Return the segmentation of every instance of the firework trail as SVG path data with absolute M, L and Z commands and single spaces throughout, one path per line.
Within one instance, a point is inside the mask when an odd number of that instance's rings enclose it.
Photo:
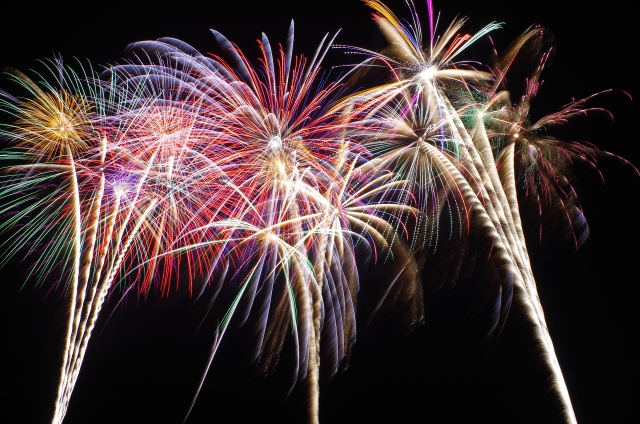
M 564 420 L 575 423 L 575 415 L 546 324 L 528 257 L 516 194 L 516 175 L 520 175 L 527 196 L 540 203 L 558 203 L 578 248 L 588 230 L 577 201 L 576 193 L 563 171 L 570 164 L 579 160 L 594 165 L 597 151 L 593 147 L 566 143 L 537 135 L 536 130 L 566 122 L 573 115 L 585 113 L 584 104 L 588 99 L 576 101 L 533 124 L 528 123 L 529 106 L 540 85 L 540 75 L 548 56 L 548 52 L 539 52 L 540 62 L 527 82 L 526 91 L 519 104 L 512 105 L 507 90 L 500 90 L 510 67 L 524 45 L 538 42 L 544 30 L 537 27 L 527 31 L 507 49 L 490 73 L 480 71 L 465 63 L 455 63 L 456 56 L 481 36 L 501 26 L 493 22 L 474 36 L 458 33 L 466 20 L 456 18 L 441 36 L 436 36 L 431 2 L 428 2 L 429 16 L 428 41 L 423 43 L 420 23 L 413 5 L 409 3 L 412 19 L 410 25 L 400 20 L 380 1 L 365 1 L 374 11 L 374 19 L 390 45 L 380 53 L 352 47 L 341 46 L 370 57 L 360 66 L 366 67 L 384 65 L 392 78 L 389 84 L 366 90 L 342 101 L 353 107 L 361 117 L 361 125 L 366 128 L 358 134 L 362 143 L 376 153 L 376 159 L 416 185 L 423 212 L 439 211 L 437 189 L 457 191 L 463 206 L 458 208 L 472 227 L 492 229 L 496 242 L 495 255 L 503 265 L 501 316 L 505 316 L 513 301 L 526 312 L 547 364 L 553 389 L 563 405 Z
M 41 281 L 54 274 L 59 263 L 70 264 L 62 273 L 61 283 L 70 296 L 69 318 L 56 404 L 53 421 L 62 422 L 82 362 L 91 333 L 107 293 L 124 261 L 131 260 L 131 249 L 147 231 L 143 227 L 159 200 L 141 191 L 149 175 L 149 165 L 136 186 L 126 188 L 108 174 L 114 169 L 108 161 L 109 137 L 104 127 L 105 99 L 99 85 L 89 85 L 93 74 L 78 75 L 58 61 L 50 63 L 49 69 L 57 81 L 57 86 L 44 84 L 44 90 L 27 77 L 16 71 L 14 80 L 28 90 L 31 97 L 23 100 L 10 97 L 3 105 L 17 117 L 16 121 L 4 133 L 16 141 L 16 146 L 9 154 L 12 159 L 24 163 L 7 169 L 2 195 L 13 200 L 2 212 L 10 211 L 19 205 L 23 208 L 3 222 L 6 228 L 19 227 L 9 240 L 7 259 L 19 251 L 21 241 L 29 240 L 29 253 L 38 253 L 38 258 L 32 271 Z M 28 213 L 38 213 L 21 226 Z
M 60 258 L 65 263 L 72 262 L 71 269 L 66 276 L 65 290 L 70 292 L 69 318 L 55 416 L 59 415 L 64 403 L 66 387 L 70 369 L 73 365 L 72 357 L 76 347 L 75 341 L 79 330 L 88 280 L 88 264 L 96 237 L 95 223 L 101 206 L 104 184 L 102 180 L 96 185 L 90 162 L 97 160 L 87 153 L 91 148 L 90 144 L 94 136 L 89 116 L 92 111 L 78 76 L 57 62 L 50 68 L 59 83 L 60 88 L 45 84 L 44 91 L 28 78 L 16 71 L 14 79 L 30 93 L 32 98 L 24 100 L 9 97 L 9 101 L 2 105 L 16 116 L 15 124 L 9 127 L 8 135 L 18 141 L 14 150 L 9 155 L 27 163 L 12 167 L 8 171 L 18 175 L 9 177 L 3 186 L 3 195 L 12 198 L 20 205 L 27 204 L 19 213 L 11 215 L 4 225 L 9 228 L 16 226 L 32 211 L 40 212 L 36 217 L 28 221 L 9 243 L 9 257 L 17 252 L 21 240 L 29 240 L 31 252 L 37 249 L 39 257 L 33 269 L 41 279 L 46 278 Z M 97 162 L 104 162 L 104 148 L 98 151 Z M 51 193 L 51 184 L 54 188 L 53 193 L 39 198 L 44 187 Z M 69 240 L 58 238 L 59 233 L 71 235 Z M 16 205 L 10 203 L 5 212 Z
M 11 200 L 2 212 L 13 211 L 18 205 L 23 208 L 3 222 L 5 228 L 19 227 L 6 244 L 8 249 L 5 261 L 18 252 L 24 239 L 29 241 L 29 253 L 37 253 L 38 257 L 32 271 L 41 281 L 53 274 L 58 263 L 71 264 L 68 271 L 63 269 L 63 283 L 70 294 L 69 319 L 58 392 L 53 422 L 62 422 L 93 329 L 102 306 L 119 273 L 127 269 L 137 270 L 137 276 L 142 277 L 141 291 L 147 290 L 149 282 L 159 269 L 155 257 L 160 249 L 167 250 L 173 241 L 178 222 L 182 230 L 185 217 L 190 216 L 188 205 L 198 206 L 194 195 L 178 210 L 175 204 L 184 200 L 180 190 L 174 190 L 174 180 L 185 177 L 190 184 L 209 163 L 189 150 L 185 142 L 190 138 L 173 134 L 176 139 L 166 144 L 166 134 L 158 135 L 166 123 L 172 121 L 182 134 L 191 132 L 185 121 L 186 107 L 167 109 L 162 101 L 140 90 L 145 95 L 134 112 L 129 108 L 133 95 L 114 85 L 106 93 L 92 74 L 80 77 L 58 61 L 49 66 L 59 82 L 59 88 L 45 83 L 45 92 L 24 75 L 16 72 L 15 80 L 29 91 L 33 98 L 23 100 L 12 97 L 3 105 L 18 118 L 5 132 L 17 145 L 8 155 L 12 160 L 26 163 L 7 168 L 2 194 Z M 158 285 L 167 290 L 172 264 L 163 266 Z M 32 211 L 38 214 L 21 225 Z M 144 273 L 138 269 L 140 263 L 145 264 Z M 145 137 L 140 135 L 140 128 L 145 128 Z M 116 98 L 108 98 L 115 93 L 122 94 Z M 167 152 L 167 145 L 175 150 Z
M 355 339 L 355 299 L 358 289 L 356 251 L 372 252 L 376 256 L 393 252 L 397 215 L 403 213 L 420 214 L 415 207 L 389 202 L 391 193 L 401 193 L 404 184 L 391 173 L 372 168 L 368 163 L 369 153 L 346 138 L 345 127 L 352 115 L 330 109 L 340 89 L 340 83 L 323 84 L 319 79 L 319 64 L 332 42 L 325 37 L 311 60 L 293 56 L 293 23 L 286 44 L 276 56 L 268 39 L 264 34 L 259 43 L 263 56 L 260 68 L 255 68 L 231 42 L 214 30 L 214 35 L 224 51 L 223 57 L 206 58 L 178 40 L 165 39 L 135 44 L 131 48 L 142 56 L 162 58 L 135 69 L 141 74 L 152 75 L 154 79 L 176 78 L 173 85 L 196 96 L 200 100 L 199 122 L 222 117 L 211 124 L 215 131 L 200 150 L 224 172 L 224 178 L 208 182 L 207 187 L 222 185 L 201 212 L 206 223 L 190 230 L 189 234 L 199 233 L 200 241 L 185 245 L 182 249 L 214 247 L 212 267 L 230 272 L 241 287 L 219 328 L 213 353 L 233 317 L 242 323 L 253 319 L 258 329 L 252 360 L 269 369 L 278 360 L 287 328 L 282 318 L 289 315 L 295 336 L 297 365 L 294 380 L 304 381 L 308 389 L 310 422 L 318 422 L 321 353 L 323 344 L 332 347 L 321 361 L 330 379 L 348 356 Z M 281 321 L 277 328 L 271 323 Z
M 294 30 L 292 22 L 285 45 L 274 47 L 264 33 L 258 43 L 261 56 L 256 66 L 225 36 L 212 30 L 222 54 L 204 55 L 180 40 L 167 38 L 130 44 L 126 60 L 97 75 L 88 67 L 77 73 L 58 60 L 47 62 L 48 75 L 37 82 L 14 70 L 11 78 L 27 96 L 18 98 L 0 90 L 0 108 L 14 117 L 13 123 L 2 127 L 1 134 L 14 144 L 1 157 L 8 162 L 0 183 L 2 230 L 9 232 L 3 262 L 23 251 L 36 257 L 29 274 L 42 283 L 55 277 L 69 299 L 68 321 L 53 423 L 62 423 L 92 334 L 103 306 L 117 284 L 144 297 L 151 289 L 169 297 L 174 286 L 185 283 L 195 299 L 210 291 L 212 304 L 227 310 L 214 333 L 211 354 L 186 416 L 191 412 L 224 334 L 232 327 L 251 326 L 254 339 L 249 359 L 265 372 L 275 367 L 292 339 L 294 362 L 290 387 L 302 383 L 308 399 L 307 421 L 319 423 L 320 382 L 329 380 L 347 365 L 356 337 L 356 307 L 360 288 L 359 273 L 369 264 L 393 264 L 390 281 L 371 314 L 375 315 L 398 279 L 408 280 L 405 295 L 421 309 L 422 291 L 418 265 L 444 235 L 440 215 L 448 209 L 462 237 L 474 230 L 493 241 L 490 263 L 495 268 L 500 290 L 499 313 L 489 332 L 498 335 L 514 302 L 526 315 L 548 369 L 552 390 L 561 402 L 566 423 L 576 420 L 544 317 L 528 255 L 518 199 L 518 190 L 541 208 L 557 210 L 578 248 L 588 232 L 568 170 L 578 160 L 595 167 L 597 148 L 563 142 L 539 132 L 585 112 L 587 97 L 531 124 L 528 116 L 548 55 L 541 27 L 530 28 L 487 68 L 458 60 L 461 52 L 501 25 L 493 22 L 474 35 L 460 33 L 466 19 L 455 19 L 440 36 L 429 0 L 426 40 L 414 5 L 409 1 L 411 22 L 400 20 L 381 1 L 365 0 L 389 46 L 380 52 L 333 44 L 335 37 L 324 36 L 313 56 L 294 55 Z M 319 66 L 332 46 L 364 55 L 365 60 L 334 82 Z M 519 103 L 511 103 L 507 79 L 514 63 L 532 52 L 537 60 Z M 354 92 L 350 85 L 362 87 L 373 69 L 386 69 L 388 83 Z
M 277 363 L 287 330 L 287 315 L 295 333 L 297 362 L 294 381 L 305 381 L 309 395 L 309 421 L 318 421 L 321 344 L 332 346 L 322 363 L 329 377 L 337 373 L 355 341 L 355 299 L 358 289 L 356 250 L 375 257 L 393 254 L 399 215 L 420 212 L 409 205 L 390 202 L 391 193 L 401 193 L 405 184 L 389 172 L 368 166 L 369 152 L 349 140 L 344 129 L 350 114 L 330 110 L 341 84 L 323 84 L 319 77 L 320 61 L 332 43 L 324 39 L 312 60 L 293 56 L 293 24 L 286 44 L 276 61 L 267 37 L 262 38 L 263 66 L 256 70 L 222 34 L 214 33 L 229 59 L 203 57 L 181 41 L 165 39 L 130 46 L 137 58 L 108 70 L 105 83 L 89 77 L 91 96 L 80 90 L 82 80 L 58 62 L 54 67 L 72 76 L 78 93 L 70 94 L 63 81 L 47 95 L 23 75 L 16 78 L 35 93 L 35 100 L 10 99 L 6 106 L 19 118 L 5 133 L 17 141 L 18 149 L 30 141 L 27 153 L 36 157 L 24 169 L 53 170 L 70 174 L 68 185 L 51 197 L 66 207 L 55 213 L 44 202 L 36 205 L 63 223 L 60 233 L 72 225 L 74 237 L 63 246 L 72 250 L 62 262 L 71 262 L 69 325 L 54 419 L 56 423 L 63 419 L 93 329 L 102 306 L 119 273 L 134 283 L 142 294 L 153 285 L 166 296 L 179 271 L 184 269 L 190 286 L 198 277 L 219 293 L 224 283 L 240 288 L 221 323 L 213 352 L 233 319 L 256 321 L 258 337 L 253 359 L 267 369 Z M 18 183 L 5 185 L 5 196 L 24 191 L 41 181 L 31 173 L 14 177 Z M 47 254 L 43 268 L 50 269 L 58 258 Z M 45 225 L 37 219 L 29 222 L 22 232 Z M 9 228 L 25 216 L 23 212 L 5 224 Z M 49 131 L 32 136 L 34 125 Z M 45 102 L 49 95 L 59 100 L 52 106 Z M 75 138 L 50 134 L 52 128 Z M 32 103 L 47 113 L 34 114 Z M 81 123 L 68 123 L 78 115 Z

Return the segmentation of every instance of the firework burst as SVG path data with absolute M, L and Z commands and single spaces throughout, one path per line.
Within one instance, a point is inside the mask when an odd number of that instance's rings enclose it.
M 3 262 L 23 252 L 35 258 L 29 272 L 40 283 L 54 279 L 69 298 L 68 322 L 53 423 L 62 423 L 92 334 L 105 302 L 119 284 L 123 292 L 145 296 L 153 289 L 166 298 L 183 283 L 195 299 L 204 296 L 224 312 L 212 337 L 212 350 L 187 414 L 193 407 L 222 340 L 232 327 L 249 327 L 254 340 L 248 358 L 267 374 L 285 354 L 294 357 L 290 387 L 301 384 L 307 395 L 307 422 L 319 423 L 321 381 L 327 382 L 348 364 L 359 327 L 356 318 L 361 272 L 369 266 L 388 266 L 390 277 L 370 315 L 377 315 L 397 281 L 406 280 L 413 325 L 421 323 L 422 289 L 418 268 L 443 237 L 465 237 L 476 231 L 491 242 L 490 262 L 500 286 L 497 312 L 487 336 L 498 335 L 513 303 L 525 314 L 548 372 L 551 390 L 561 403 L 565 422 L 576 420 L 544 317 L 528 255 L 519 202 L 523 197 L 542 209 L 558 210 L 577 247 L 589 233 L 569 171 L 577 160 L 595 167 L 598 150 L 589 145 L 561 142 L 543 131 L 588 111 L 583 98 L 533 123 L 529 115 L 550 50 L 541 48 L 543 29 L 532 26 L 488 66 L 461 60 L 462 52 L 502 24 L 491 23 L 473 35 L 462 32 L 466 19 L 456 19 L 439 35 L 431 1 L 427 1 L 427 31 L 423 31 L 414 3 L 409 2 L 410 21 L 401 20 L 379 0 L 365 0 L 388 46 L 379 52 L 352 46 L 334 45 L 335 36 L 324 36 L 313 56 L 295 55 L 293 22 L 284 45 L 273 46 L 264 33 L 258 42 L 260 57 L 255 63 L 221 33 L 212 31 L 222 53 L 205 55 L 180 40 L 167 38 L 130 44 L 126 59 L 98 75 L 88 68 L 76 73 L 59 60 L 48 62 L 48 75 L 35 81 L 14 70 L 10 77 L 26 95 L 20 98 L 0 90 L 0 109 L 14 117 L 0 132 L 12 145 L 1 154 L 6 166 L 0 181 L 2 229 L 8 233 Z M 333 46 L 365 57 L 344 76 L 322 72 L 320 64 Z M 535 52 L 535 67 L 525 82 L 524 95 L 514 105 L 507 81 L 514 63 Z M 383 70 L 386 82 L 370 87 L 371 74 Z

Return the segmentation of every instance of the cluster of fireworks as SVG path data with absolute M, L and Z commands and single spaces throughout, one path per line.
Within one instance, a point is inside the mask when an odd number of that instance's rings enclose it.
M 513 301 L 525 311 L 549 370 L 552 391 L 561 399 L 566 422 L 576 422 L 545 321 L 531 270 L 518 205 L 518 189 L 542 206 L 556 208 L 578 246 L 588 231 L 572 186 L 564 172 L 575 160 L 595 164 L 595 148 L 556 140 L 541 133 L 550 126 L 561 124 L 573 115 L 585 113 L 584 98 L 532 124 L 528 109 L 537 92 L 549 51 L 544 48 L 544 29 L 530 28 L 487 67 L 456 61 L 462 50 L 501 25 L 492 23 L 473 36 L 461 32 L 465 19 L 457 19 L 438 37 L 430 1 L 425 36 L 412 3 L 410 24 L 400 20 L 378 0 L 365 0 L 390 46 L 381 52 L 336 45 L 326 36 L 311 59 L 293 55 L 293 23 L 285 46 L 273 47 L 264 34 L 258 44 L 263 54 L 257 67 L 221 34 L 213 31 L 223 55 L 204 55 L 179 40 L 167 38 L 130 45 L 131 59 L 98 75 L 91 70 L 73 71 L 56 60 L 50 63 L 51 76 L 38 76 L 38 83 L 13 70 L 12 77 L 27 95 L 18 98 L 2 90 L 1 108 L 16 118 L 0 130 L 13 145 L 1 152 L 6 165 L 0 184 L 2 228 L 12 236 L 4 244 L 5 258 L 26 253 L 36 258 L 29 272 L 40 281 L 55 278 L 70 300 L 68 325 L 53 423 L 62 423 L 95 324 L 106 299 L 119 282 L 124 292 L 157 290 L 167 297 L 176 284 L 187 284 L 194 297 L 209 289 L 212 299 L 231 298 L 216 334 L 208 368 L 231 321 L 256 325 L 255 348 L 250 357 L 267 370 L 278 362 L 286 337 L 294 337 L 296 377 L 308 390 L 309 422 L 318 422 L 320 366 L 330 378 L 347 362 L 356 336 L 356 306 L 359 289 L 358 272 L 370 262 L 392 263 L 400 279 L 414 256 L 435 246 L 443 230 L 439 219 L 446 205 L 466 232 L 479 231 L 494 241 L 491 256 L 501 290 L 499 316 L 492 327 L 498 330 Z M 322 77 L 320 64 L 331 46 L 361 54 L 364 60 L 335 82 Z M 531 62 L 531 51 L 538 54 L 521 98 L 514 103 L 505 87 L 513 62 Z M 388 83 L 354 91 L 372 74 L 386 76 Z

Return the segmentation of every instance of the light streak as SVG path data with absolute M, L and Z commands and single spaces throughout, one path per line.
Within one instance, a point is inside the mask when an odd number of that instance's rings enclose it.
M 395 282 L 410 273 L 412 257 L 436 246 L 446 232 L 441 223 L 442 210 L 452 210 L 450 237 L 458 226 L 461 238 L 476 230 L 493 240 L 491 259 L 501 286 L 500 319 L 491 330 L 498 334 L 513 301 L 523 308 L 548 369 L 551 389 L 561 402 L 566 423 L 576 420 L 544 317 L 528 255 L 517 193 L 519 187 L 542 207 L 558 208 L 578 247 L 588 231 L 568 171 L 575 160 L 595 166 L 597 148 L 555 140 L 540 131 L 589 111 L 584 104 L 593 97 L 575 101 L 532 124 L 529 119 L 530 102 L 537 96 L 549 51 L 538 51 L 539 61 L 518 104 L 512 104 L 505 77 L 525 46 L 542 33 L 538 27 L 527 31 L 488 68 L 459 61 L 460 53 L 501 24 L 491 23 L 474 35 L 461 33 L 466 19 L 456 19 L 438 36 L 431 1 L 427 1 L 429 26 L 426 45 L 415 6 L 410 2 L 411 25 L 401 20 L 379 0 L 365 0 L 389 46 L 381 53 L 357 47 L 338 46 L 367 57 L 355 70 L 388 69 L 389 83 L 349 93 L 352 72 L 335 82 L 322 76 L 320 66 L 335 37 L 325 36 L 311 59 L 293 54 L 293 22 L 285 45 L 275 51 L 265 34 L 258 43 L 262 55 L 257 67 L 227 37 L 212 31 L 223 53 L 206 57 L 183 42 L 168 38 L 131 44 L 129 51 L 137 58 L 111 67 L 100 78 L 91 71 L 77 74 L 57 60 L 48 64 L 56 83 L 35 83 L 16 70 L 13 77 L 29 94 L 21 99 L 0 91 L 0 108 L 16 119 L 1 128 L 1 135 L 14 143 L 2 157 L 20 164 L 7 167 L 0 183 L 0 214 L 8 214 L 0 229 L 9 232 L 4 261 L 24 251 L 36 258 L 31 272 L 41 283 L 57 275 L 69 300 L 68 322 L 53 423 L 62 423 L 99 313 L 118 283 L 145 296 L 152 288 L 169 297 L 174 284 L 186 281 L 192 294 L 195 281 L 213 288 L 213 302 L 229 291 L 232 299 L 216 332 L 211 354 L 186 416 L 192 409 L 219 346 L 231 324 L 256 326 L 251 360 L 266 370 L 279 361 L 286 337 L 293 337 L 295 352 L 293 384 L 303 383 L 308 395 L 308 423 L 319 423 L 321 364 L 329 378 L 340 371 L 355 344 L 359 270 L 368 264 L 393 263 L 397 270 L 374 310 L 375 315 Z

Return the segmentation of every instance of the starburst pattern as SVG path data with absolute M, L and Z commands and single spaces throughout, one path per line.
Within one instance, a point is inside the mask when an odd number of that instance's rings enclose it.
M 573 102 L 532 124 L 529 114 L 549 52 L 539 42 L 544 29 L 531 27 L 489 66 L 460 60 L 462 51 L 502 25 L 493 22 L 474 35 L 462 33 L 466 19 L 455 19 L 440 36 L 428 1 L 428 31 L 424 34 L 414 5 L 409 1 L 410 23 L 399 18 L 379 0 L 366 0 L 389 47 L 379 52 L 334 43 L 334 37 L 325 36 L 311 58 L 293 54 L 293 22 L 284 45 L 274 48 L 264 33 L 258 43 L 261 55 L 256 65 L 222 34 L 212 31 L 222 53 L 206 56 L 180 40 L 168 38 L 131 44 L 127 59 L 97 75 L 91 69 L 77 73 L 58 60 L 47 63 L 54 83 L 36 82 L 15 70 L 11 76 L 27 95 L 17 98 L 2 90 L 0 107 L 15 118 L 0 131 L 13 144 L 1 154 L 8 165 L 0 183 L 2 226 L 10 237 L 3 245 L 5 261 L 22 252 L 36 257 L 29 273 L 41 282 L 56 277 L 70 299 L 68 326 L 53 423 L 62 423 L 94 327 L 107 298 L 119 284 L 125 297 L 131 291 L 145 296 L 151 289 L 169 297 L 175 285 L 186 284 L 194 298 L 210 292 L 211 301 L 226 311 L 217 328 L 210 357 L 192 402 L 192 409 L 220 343 L 232 323 L 254 327 L 250 360 L 266 373 L 280 361 L 287 337 L 293 338 L 294 362 L 292 384 L 303 383 L 308 396 L 308 422 L 319 422 L 321 372 L 327 382 L 347 364 L 357 335 L 356 308 L 360 286 L 359 273 L 368 266 L 392 264 L 392 279 L 372 313 L 376 314 L 392 286 L 401 277 L 410 281 L 407 293 L 417 305 L 422 292 L 416 270 L 425 253 L 437 248 L 440 237 L 465 237 L 475 230 L 492 241 L 491 258 L 500 293 L 495 318 L 487 335 L 498 334 L 514 301 L 524 312 L 549 373 L 550 388 L 560 401 L 566 423 L 576 420 L 545 321 L 527 251 L 517 191 L 531 202 L 559 213 L 578 248 L 588 232 L 569 170 L 577 160 L 595 167 L 598 150 L 593 146 L 559 141 L 543 131 L 590 110 L 584 105 L 591 97 Z M 506 81 L 514 62 L 524 59 L 523 46 L 536 53 L 536 63 L 519 102 L 512 104 Z M 346 75 L 334 81 L 319 67 L 331 46 L 365 57 Z M 386 71 L 387 83 L 368 88 L 367 79 L 372 69 Z M 448 233 L 441 221 L 452 223 Z M 445 209 L 452 215 L 443 221 Z

